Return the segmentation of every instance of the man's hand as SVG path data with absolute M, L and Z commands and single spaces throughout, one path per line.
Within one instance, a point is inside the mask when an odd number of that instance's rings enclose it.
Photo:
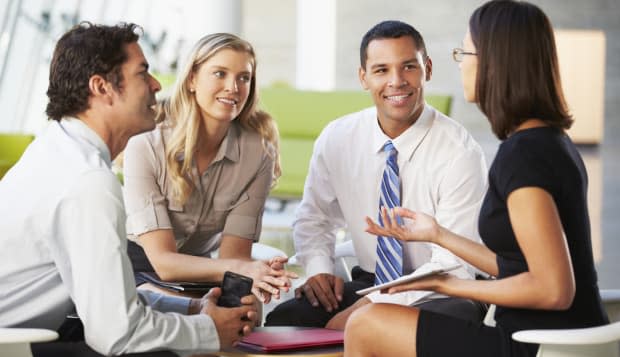
M 301 286 L 295 290 L 295 298 L 300 299 L 302 295 L 306 295 L 309 302 L 315 307 L 319 306 L 319 303 L 324 307 L 326 311 L 331 312 L 337 309 L 340 301 L 341 303 L 344 287 L 344 283 L 342 279 L 331 274 L 325 273 L 321 273 L 311 277 Z
M 363 297 L 356 301 L 356 303 L 350 306 L 346 309 L 342 311 L 337 314 L 326 324 L 325 328 L 339 330 L 344 330 L 347 321 L 350 316 L 354 311 L 363 306 L 372 302 L 366 297 Z
M 251 332 L 252 328 L 256 323 L 258 316 L 255 304 L 257 299 L 252 295 L 245 296 L 241 300 L 242 306 L 234 308 L 217 307 L 217 301 L 221 293 L 221 288 L 212 288 L 207 295 L 205 295 L 201 301 L 202 308 L 200 312 L 210 316 L 214 321 L 218 334 L 221 348 L 225 348 L 233 346 L 237 344 L 241 338 Z

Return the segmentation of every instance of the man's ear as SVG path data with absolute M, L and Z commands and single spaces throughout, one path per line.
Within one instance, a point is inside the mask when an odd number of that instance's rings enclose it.
M 366 72 L 364 68 L 363 67 L 359 67 L 358 72 L 359 79 L 362 86 L 364 90 L 368 90 L 368 86 L 366 80 Z
M 89 87 L 90 95 L 94 97 L 105 99 L 107 101 L 111 101 L 111 96 L 113 89 L 110 82 L 108 82 L 105 78 L 100 75 L 94 74 L 96 75 L 91 76 L 88 83 Z
M 426 81 L 430 81 L 430 80 L 432 76 L 432 59 L 429 57 L 428 56 L 425 63 L 426 75 Z

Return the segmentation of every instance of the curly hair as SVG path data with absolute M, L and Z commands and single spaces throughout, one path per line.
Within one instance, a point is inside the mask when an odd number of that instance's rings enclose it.
M 121 67 L 128 57 L 125 48 L 127 44 L 137 42 L 141 32 L 141 27 L 132 23 L 124 23 L 114 26 L 98 25 L 83 21 L 64 34 L 57 43 L 51 61 L 47 94 L 49 101 L 46 108 L 47 118 L 59 121 L 63 116 L 73 116 L 88 109 L 89 87 L 89 80 L 94 75 L 100 75 L 110 82 L 116 90 L 122 91 L 122 76 Z
M 200 66 L 221 50 L 228 49 L 249 54 L 251 58 L 252 69 L 250 87 L 247 101 L 244 107 L 236 119 L 243 128 L 259 133 L 262 138 L 264 151 L 275 160 L 273 175 L 274 185 L 281 174 L 279 158 L 279 137 L 275 120 L 266 112 L 257 110 L 258 94 L 256 75 L 256 59 L 254 50 L 250 43 L 232 34 L 226 33 L 214 33 L 201 38 L 193 48 L 187 61 L 179 74 L 170 98 L 159 103 L 158 108 L 157 122 L 164 121 L 173 128 L 172 133 L 166 145 L 166 163 L 170 174 L 170 178 L 173 195 L 179 204 L 184 204 L 190 195 L 193 185 L 190 180 L 193 160 L 197 147 L 202 122 L 201 111 L 194 95 L 190 91 L 190 82 L 193 74 L 199 70 Z

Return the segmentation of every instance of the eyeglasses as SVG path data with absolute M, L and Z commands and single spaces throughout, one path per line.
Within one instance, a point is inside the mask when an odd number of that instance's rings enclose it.
M 461 48 L 454 48 L 452 52 L 452 55 L 455 62 L 462 62 L 464 58 L 465 55 L 477 55 L 477 53 L 472 52 L 468 52 L 464 50 Z

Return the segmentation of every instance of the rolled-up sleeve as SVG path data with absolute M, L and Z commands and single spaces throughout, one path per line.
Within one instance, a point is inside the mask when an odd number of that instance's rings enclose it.
M 129 238 L 134 239 L 140 235 L 158 229 L 171 229 L 172 227 L 167 208 L 167 201 L 158 180 L 165 168 L 163 148 L 156 147 L 157 143 L 148 139 L 157 133 L 146 133 L 134 137 L 130 140 L 124 152 L 124 165 L 123 169 L 124 179 L 124 198 L 127 214 L 127 231 Z

